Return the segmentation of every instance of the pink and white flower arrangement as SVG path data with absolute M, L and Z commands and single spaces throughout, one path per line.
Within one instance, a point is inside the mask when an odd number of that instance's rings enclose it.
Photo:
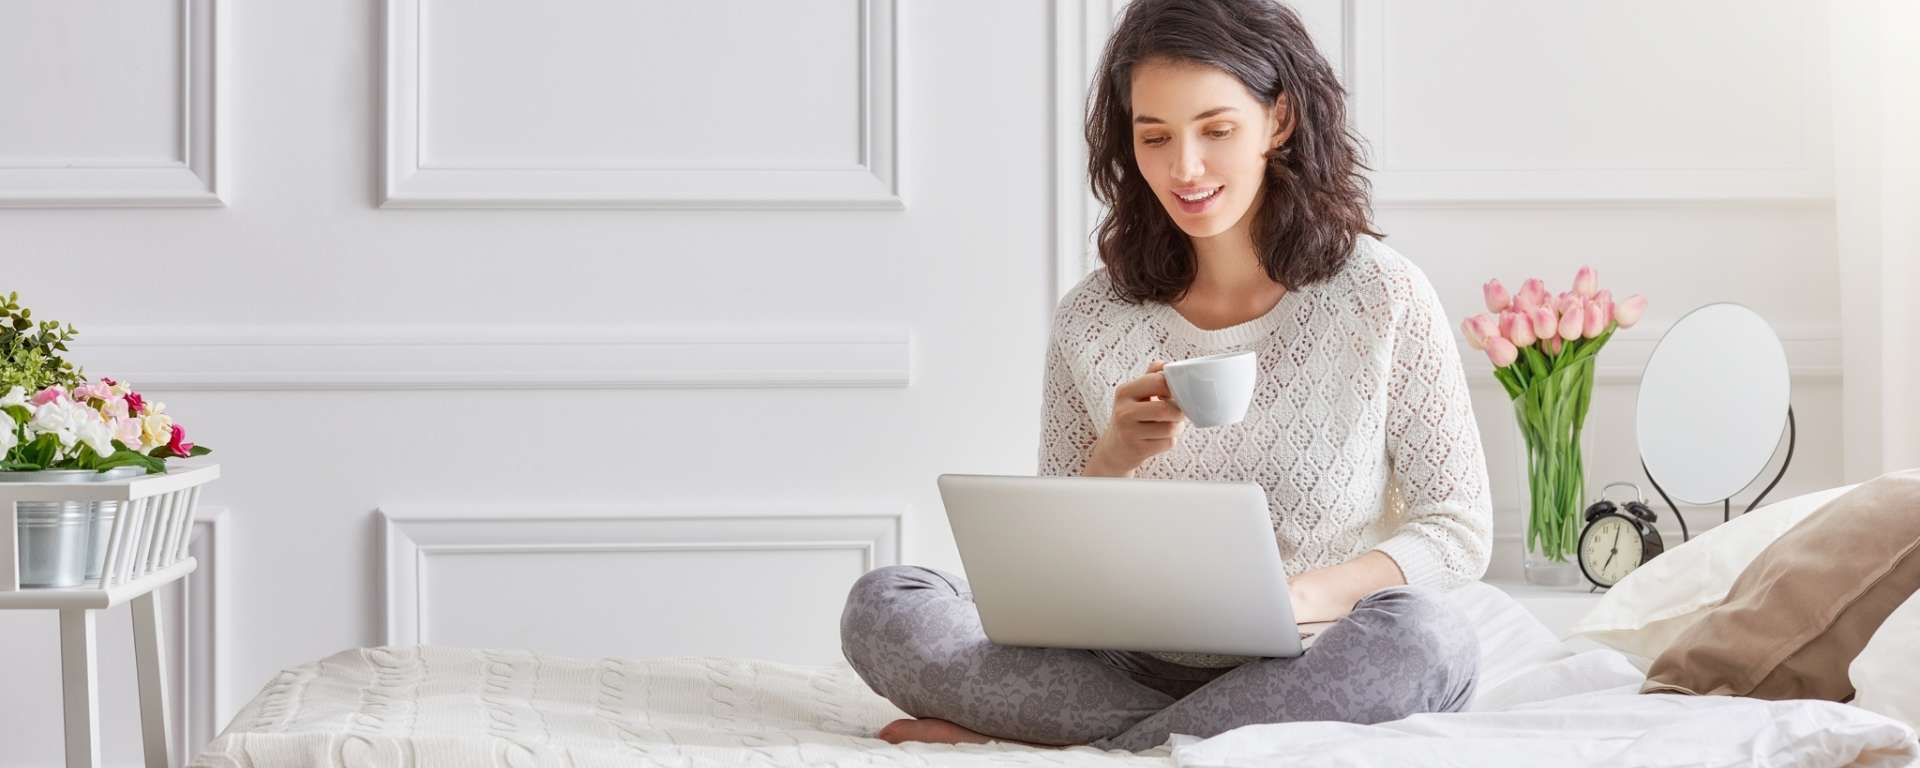
M 57 384 L 31 393 L 17 384 L 0 397 L 0 471 L 34 471 L 48 469 L 110 469 L 123 466 L 143 466 L 151 473 L 163 472 L 165 459 L 201 456 L 212 451 L 187 441 L 185 428 L 166 413 L 166 404 L 143 397 L 124 382 L 106 378 L 81 383 L 70 390 Z
M 136 465 L 152 473 L 164 472 L 166 459 L 205 455 L 210 449 L 187 442 L 185 429 L 168 414 L 164 404 L 142 396 L 124 382 L 105 377 L 94 382 L 62 356 L 77 331 L 69 324 L 62 328 L 60 322 L 32 318 L 30 309 L 20 304 L 17 292 L 0 296 L 0 472 L 64 469 L 103 470 Z
M 1638 294 L 1616 302 L 1608 289 L 1601 289 L 1592 266 L 1580 266 L 1569 290 L 1552 295 L 1538 277 L 1525 280 L 1517 292 L 1510 292 L 1495 278 L 1482 286 L 1487 312 L 1464 318 L 1460 327 L 1468 346 L 1485 352 L 1515 407 L 1515 416 L 1526 443 L 1531 501 L 1526 548 L 1559 562 L 1574 552 L 1584 500 L 1584 470 L 1579 441 L 1591 396 L 1594 358 L 1616 330 L 1634 326 L 1645 311 L 1646 299 Z

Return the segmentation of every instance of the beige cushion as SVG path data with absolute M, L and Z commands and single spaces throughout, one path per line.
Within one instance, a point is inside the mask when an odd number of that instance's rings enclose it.
M 1643 564 L 1602 595 L 1595 605 L 1567 631 L 1567 638 L 1582 637 L 1620 651 L 1644 671 L 1675 637 L 1726 596 L 1735 580 L 1764 548 L 1823 505 L 1857 486 L 1850 484 L 1779 500 L 1715 526 Z
M 1641 692 L 1734 695 L 1776 700 L 1808 698 L 1847 702 L 1855 694 L 1846 669 L 1887 617 L 1920 588 L 1920 468 L 1882 475 L 1832 500 L 1763 550 L 1733 584 L 1726 597 L 1685 630 L 1653 661 Z

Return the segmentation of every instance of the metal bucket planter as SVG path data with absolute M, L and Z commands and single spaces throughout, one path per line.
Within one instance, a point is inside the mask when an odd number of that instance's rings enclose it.
M 122 502 L 114 501 L 66 501 L 62 502 L 17 502 L 17 537 L 21 587 L 57 588 L 77 586 L 100 577 L 106 551 L 106 540 Z M 0 472 L 0 482 L 73 483 L 103 482 L 141 475 L 146 471 L 139 467 L 122 467 L 107 471 L 63 469 L 21 472 Z

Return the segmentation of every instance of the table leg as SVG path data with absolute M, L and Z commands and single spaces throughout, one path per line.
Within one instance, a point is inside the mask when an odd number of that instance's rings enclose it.
M 131 600 L 143 744 L 146 768 L 169 768 L 171 753 L 170 743 L 169 705 L 164 664 L 164 649 L 161 637 L 161 619 L 156 593 L 149 592 Z
M 66 765 L 70 768 L 99 768 L 99 750 L 95 617 L 90 609 L 60 609 L 59 613 L 61 645 Z

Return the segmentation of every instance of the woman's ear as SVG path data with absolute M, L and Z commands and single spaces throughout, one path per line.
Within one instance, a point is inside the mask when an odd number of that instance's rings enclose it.
M 1293 111 L 1290 107 L 1288 93 L 1283 90 L 1276 99 L 1269 116 L 1269 124 L 1275 126 L 1273 138 L 1270 142 L 1270 149 L 1278 150 L 1289 139 L 1298 122 Z

